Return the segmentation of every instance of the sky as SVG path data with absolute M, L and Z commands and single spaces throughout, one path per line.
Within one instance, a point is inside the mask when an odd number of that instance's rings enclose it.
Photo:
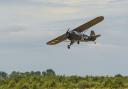
M 4 71 L 9 73 L 15 70 L 16 71 L 24 72 L 27 71 L 43 71 L 47 69 L 53 69 L 57 74 L 68 75 L 113 75 L 117 74 L 128 75 L 128 70 L 127 72 L 128 64 L 128 29 L 128 1 L 126 0 L 0 0 L 0 71 Z M 91 30 L 95 30 L 97 34 L 101 34 L 102 36 L 96 40 L 97 44 L 91 42 L 87 43 L 81 43 L 80 45 L 74 44 L 69 51 L 67 48 L 68 43 L 63 42 L 59 44 L 54 46 L 49 46 L 45 43 L 66 32 L 68 28 L 73 29 L 82 24 L 98 16 L 104 16 L 104 21 L 89 29 L 85 34 L 89 34 Z

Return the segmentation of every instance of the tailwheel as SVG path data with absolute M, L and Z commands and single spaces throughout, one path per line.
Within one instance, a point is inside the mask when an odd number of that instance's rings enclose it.
M 95 40 L 94 43 L 95 44 L 96 44 Z
M 70 45 L 68 45 L 67 48 L 70 49 Z

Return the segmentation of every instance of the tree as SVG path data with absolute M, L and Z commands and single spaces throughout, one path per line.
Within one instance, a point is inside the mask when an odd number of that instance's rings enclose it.
M 46 75 L 50 76 L 53 75 L 53 76 L 56 75 L 54 71 L 51 69 L 47 69 L 46 71 Z
M 6 79 L 8 76 L 8 74 L 4 72 L 1 71 L 0 74 L 0 79 Z

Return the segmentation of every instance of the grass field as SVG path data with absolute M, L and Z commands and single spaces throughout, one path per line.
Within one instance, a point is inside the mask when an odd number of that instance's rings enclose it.
M 34 71 L 29 72 L 25 72 L 23 73 L 14 71 L 10 74 L 8 74 L 4 72 L 0 72 L 0 89 L 128 89 L 128 76 L 123 76 L 119 74 L 116 75 L 112 77 L 113 76 L 84 76 L 86 77 L 80 76 L 74 76 L 56 75 L 56 74 L 52 69 L 48 69 L 48 70 L 42 72 L 38 71 L 34 72 Z

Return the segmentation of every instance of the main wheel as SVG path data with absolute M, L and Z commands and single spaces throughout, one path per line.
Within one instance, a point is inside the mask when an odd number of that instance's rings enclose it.
M 81 42 L 77 41 L 77 45 L 78 44 Z
M 70 49 L 70 45 L 68 45 L 67 48 Z

